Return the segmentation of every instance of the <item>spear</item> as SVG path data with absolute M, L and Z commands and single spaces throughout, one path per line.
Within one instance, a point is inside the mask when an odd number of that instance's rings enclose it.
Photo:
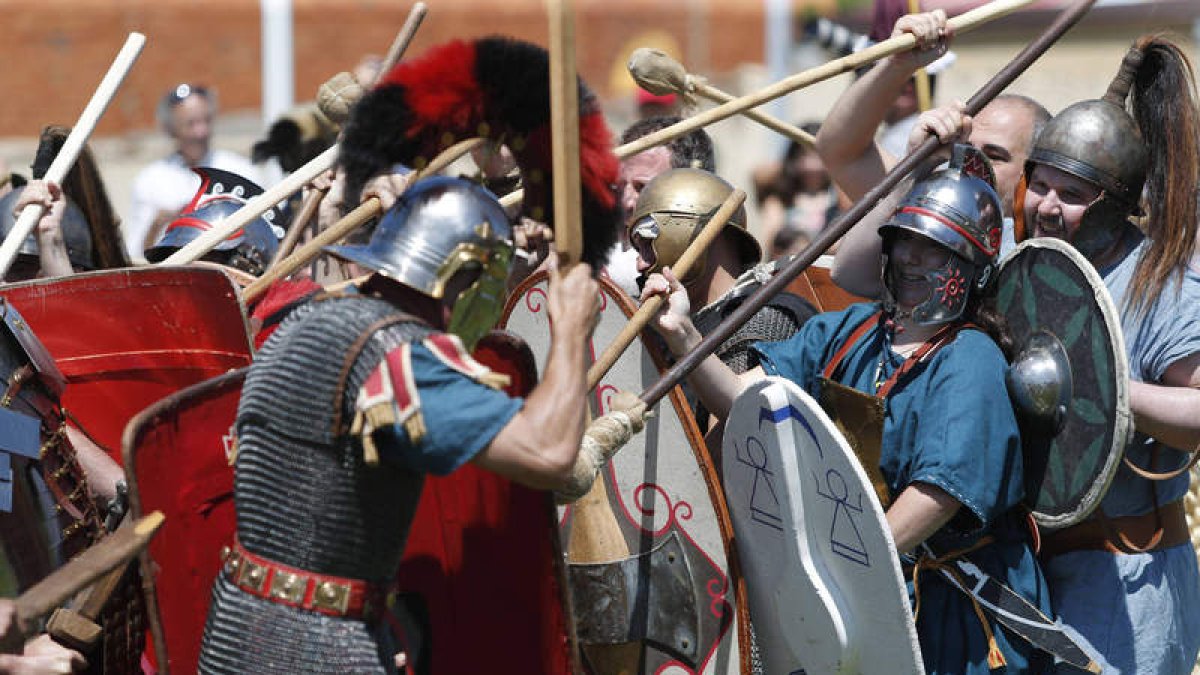
M 826 229 L 803 251 L 790 260 L 767 282 L 744 302 L 696 346 L 692 351 L 685 355 L 656 382 L 639 396 L 649 409 L 678 384 L 775 295 L 784 289 L 834 243 L 847 232 L 905 177 L 932 154 L 940 146 L 936 136 L 930 135 L 923 144 L 897 164 L 883 180 Z M 966 115 L 974 115 L 1009 85 L 1087 13 L 1096 0 L 1081 0 L 1063 10 L 1052 24 L 966 102 Z

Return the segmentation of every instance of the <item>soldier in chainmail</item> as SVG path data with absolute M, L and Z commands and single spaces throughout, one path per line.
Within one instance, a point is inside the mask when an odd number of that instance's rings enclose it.
M 710 218 L 733 191 L 733 187 L 715 174 L 698 169 L 682 168 L 663 173 L 644 187 L 629 221 L 629 240 L 638 253 L 638 269 L 642 279 L 676 263 Z M 718 238 L 681 281 L 687 289 L 692 306 L 701 308 L 693 314 L 694 324 L 704 336 L 712 331 L 769 277 L 772 267 L 760 264 L 762 247 L 748 231 L 744 209 L 739 209 L 730 219 Z M 806 300 L 786 292 L 777 295 L 719 347 L 715 354 L 738 374 L 758 365 L 749 347 L 756 342 L 772 342 L 787 339 L 816 311 Z M 684 387 L 701 431 L 708 432 L 709 415 L 691 391 Z
M 384 216 L 369 243 L 332 248 L 330 252 L 375 272 L 354 294 L 321 296 L 293 311 L 264 344 L 246 378 L 235 426 L 237 441 L 235 496 L 238 527 L 214 586 L 199 667 L 203 673 L 327 672 L 396 673 L 400 647 L 382 615 L 427 473 L 447 474 L 468 461 L 535 488 L 562 488 L 576 472 L 585 411 L 584 349 L 598 312 L 598 290 L 586 264 L 551 276 L 548 306 L 555 332 L 543 380 L 524 401 L 496 389 L 502 377 L 470 358 L 470 348 L 495 322 L 511 255 L 511 226 L 496 198 L 481 187 L 458 179 L 431 178 L 412 186 Z

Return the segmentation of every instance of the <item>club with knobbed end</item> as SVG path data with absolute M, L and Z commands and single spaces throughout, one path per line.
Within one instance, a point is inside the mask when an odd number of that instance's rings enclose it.
M 589 369 L 587 376 L 588 391 L 594 389 L 629 346 L 658 312 L 659 308 L 666 302 L 666 296 L 654 296 L 643 302 L 639 308 L 621 331 Z M 688 246 L 672 268 L 678 278 L 684 278 L 693 266 L 719 235 L 728 221 L 743 204 L 746 198 L 746 193 L 739 189 L 735 189 L 704 226 L 696 237 Z
M 677 94 L 689 105 L 696 105 L 696 95 L 721 104 L 733 101 L 735 97 L 707 83 L 705 78 L 686 72 L 684 66 L 659 49 L 639 48 L 632 53 L 627 66 L 630 74 L 640 87 L 656 95 Z M 742 113 L 746 117 L 794 141 L 814 148 L 816 140 L 814 136 L 795 126 L 766 113 L 750 108 Z
M 162 261 L 161 265 L 180 265 L 192 263 L 206 254 L 222 241 L 268 211 L 274 205 L 286 199 L 335 165 L 339 151 L 338 146 L 334 145 L 317 156 L 265 192 L 250 200 L 238 210 Z M 419 1 L 414 6 L 388 52 L 388 58 L 381 67 L 379 78 L 398 62 L 424 18 L 428 7 Z
M 649 407 L 653 406 L 772 298 L 781 291 L 862 218 L 907 175 L 934 152 L 939 145 L 938 137 L 931 135 L 921 145 L 897 164 L 876 187 L 871 190 L 825 230 L 803 251 L 792 258 L 768 281 L 757 291 L 749 297 L 691 351 L 682 357 L 653 385 L 639 396 Z M 1075 4 L 1063 10 L 1052 24 L 966 102 L 965 114 L 974 115 L 1008 86 L 1049 48 L 1091 8 L 1096 0 L 1079 0 Z
M 44 177 L 47 181 L 61 184 L 111 101 L 140 54 L 147 38 L 140 33 L 132 32 L 129 36 L 65 140 L 63 145 L 47 170 Z M 39 204 L 30 204 L 24 208 L 0 248 L 0 277 L 5 275 L 15 260 L 21 246 L 44 214 L 45 208 Z
M 688 133 L 744 112 L 809 85 L 857 69 L 890 55 L 916 48 L 916 38 L 909 33 L 883 41 L 862 51 L 796 74 L 751 94 L 740 97 L 616 148 L 613 153 L 621 160 L 669 142 Z M 1034 0 L 995 0 L 990 3 L 950 19 L 948 23 L 957 34 L 968 32 L 988 22 L 1003 17 L 1029 4 Z M 523 190 L 518 189 L 500 198 L 505 209 L 519 204 L 523 198 Z
M 0 641 L 0 653 L 19 653 L 26 638 L 36 632 L 41 618 L 52 612 L 77 593 L 95 582 L 109 572 L 128 563 L 146 547 L 165 519 L 162 513 L 157 511 L 138 520 L 132 527 L 120 528 L 95 544 L 13 600 L 10 622 Z

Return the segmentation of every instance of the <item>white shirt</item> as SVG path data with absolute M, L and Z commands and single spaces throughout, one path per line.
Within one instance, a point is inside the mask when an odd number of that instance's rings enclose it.
M 135 178 L 133 185 L 130 212 L 120 227 L 130 259 L 136 263 L 146 263 L 144 252 L 145 238 L 149 232 L 155 218 L 160 211 L 177 211 L 188 204 L 195 195 L 200 185 L 200 179 L 186 164 L 178 152 L 156 161 L 142 169 Z M 198 167 L 211 167 L 232 172 L 261 185 L 260 171 L 244 157 L 235 153 L 219 149 L 212 151 L 199 163 Z

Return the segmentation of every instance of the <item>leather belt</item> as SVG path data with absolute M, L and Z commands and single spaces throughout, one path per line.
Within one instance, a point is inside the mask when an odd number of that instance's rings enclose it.
M 231 583 L 250 594 L 277 603 L 336 617 L 372 621 L 386 608 L 394 591 L 394 584 L 383 584 L 310 572 L 271 561 L 247 551 L 235 537 L 233 544 L 222 548 L 222 572 Z
M 1100 514 L 1060 531 L 1043 534 L 1041 557 L 1047 559 L 1060 554 L 1081 550 L 1101 550 L 1116 554 L 1133 554 L 1167 549 L 1190 541 L 1183 500 L 1179 500 L 1142 515 L 1108 518 Z

